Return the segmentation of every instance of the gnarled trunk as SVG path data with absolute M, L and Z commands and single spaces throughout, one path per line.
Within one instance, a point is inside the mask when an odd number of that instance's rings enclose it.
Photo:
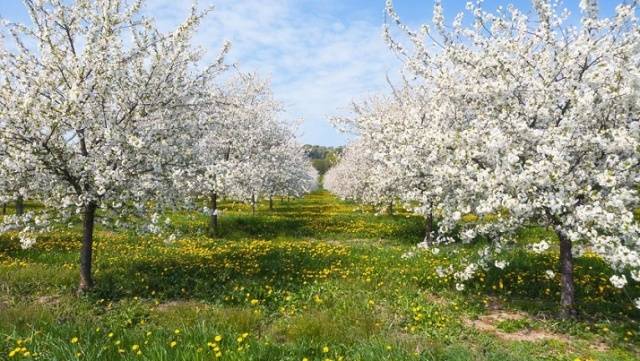
M 252 206 L 252 215 L 255 215 L 256 209 L 256 199 L 255 194 L 252 194 L 251 202 Z
M 271 195 L 269 198 L 269 208 L 272 212 L 273 208 L 273 200 Z
M 425 218 L 425 236 L 423 242 L 426 242 L 427 245 L 432 245 L 434 241 L 433 232 L 434 234 L 433 214 L 431 210 L 430 210 L 428 214 Z
M 389 215 L 393 215 L 394 211 L 393 205 L 393 201 L 390 201 L 388 205 L 388 213 Z
M 83 214 L 83 236 L 80 257 L 80 280 L 78 290 L 78 294 L 82 294 L 90 290 L 94 285 L 92 277 L 92 257 L 93 235 L 95 220 L 95 216 L 97 208 L 97 203 L 91 200 L 85 207 Z
M 561 316 L 564 318 L 574 318 L 577 314 L 575 306 L 575 287 L 573 275 L 572 241 L 562 232 L 558 230 L 557 233 L 560 243 L 560 261 L 561 283 Z
M 6 215 L 7 209 L 7 204 L 5 203 L 3 203 L 2 208 L 2 215 Z
M 217 193 L 213 192 L 211 195 L 210 201 L 210 205 L 211 211 L 209 223 L 209 229 L 210 235 L 216 235 L 218 228 L 218 222 L 217 199 Z
M 17 197 L 16 202 L 16 215 L 20 216 L 24 214 L 24 199 L 21 195 Z

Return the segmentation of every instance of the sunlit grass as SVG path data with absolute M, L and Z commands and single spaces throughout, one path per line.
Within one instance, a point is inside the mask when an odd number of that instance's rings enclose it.
M 582 319 L 575 321 L 560 321 L 555 318 L 559 293 L 558 280 L 545 277 L 545 270 L 554 269 L 558 257 L 551 251 L 541 256 L 522 251 L 509 254 L 510 265 L 502 272 L 494 268 L 481 272 L 463 293 L 455 291 L 452 278 L 438 278 L 435 267 L 455 265 L 458 258 L 473 257 L 478 247 L 444 246 L 438 255 L 426 251 L 406 260 L 401 256 L 422 238 L 423 220 L 406 214 L 391 216 L 377 215 L 354 204 L 341 202 L 325 192 L 316 192 L 300 200 L 274 201 L 275 211 L 269 211 L 267 203 L 261 203 L 255 217 L 248 206 L 223 201 L 220 233 L 214 238 L 205 237 L 207 216 L 193 213 L 172 215 L 184 233 L 184 238 L 169 246 L 156 239 L 99 230 L 96 237 L 95 264 L 96 290 L 84 299 L 74 296 L 78 270 L 79 231 L 71 229 L 41 237 L 33 249 L 22 250 L 16 241 L 7 236 L 0 240 L 0 359 L 79 360 L 373 360 L 588 360 L 631 360 L 639 358 L 638 313 L 630 301 L 640 293 L 636 284 L 619 291 L 607 282 L 612 270 L 594 256 L 577 259 L 576 278 Z M 523 321 L 497 321 L 495 329 L 511 334 L 533 329 L 563 336 L 561 340 L 513 341 L 469 326 L 469 321 L 498 307 L 504 310 L 523 310 L 529 315 Z M 551 235 L 544 229 L 534 227 L 521 230 L 519 242 L 532 242 Z

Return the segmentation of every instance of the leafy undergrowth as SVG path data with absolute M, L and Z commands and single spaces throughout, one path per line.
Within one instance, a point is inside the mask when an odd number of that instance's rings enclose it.
M 273 212 L 263 203 L 254 217 L 246 206 L 224 202 L 219 236 L 214 239 L 203 236 L 206 217 L 189 213 L 173 215 L 186 237 L 172 245 L 135 235 L 99 231 L 96 239 L 95 264 L 96 289 L 91 295 L 79 298 L 74 295 L 78 270 L 79 232 L 70 229 L 41 237 L 33 249 L 23 250 L 8 235 L 0 240 L 0 359 L 75 360 L 548 360 L 634 360 L 640 358 L 639 314 L 630 301 L 640 294 L 637 284 L 619 291 L 609 284 L 610 271 L 597 257 L 587 256 L 577 259 L 576 276 L 582 318 L 573 322 L 557 320 L 558 276 L 550 279 L 544 271 L 555 268 L 557 256 L 553 251 L 540 255 L 522 251 L 508 254 L 509 264 L 503 271 L 493 268 L 483 272 L 461 292 L 455 291 L 453 279 L 436 275 L 436 267 L 456 266 L 456 260 L 473 256 L 477 247 L 443 246 L 438 254 L 423 251 L 408 259 L 404 256 L 421 238 L 422 220 L 405 214 L 382 217 L 340 201 L 325 192 L 318 192 L 301 199 L 275 203 Z M 520 241 L 529 243 L 548 236 L 542 229 L 523 229 Z

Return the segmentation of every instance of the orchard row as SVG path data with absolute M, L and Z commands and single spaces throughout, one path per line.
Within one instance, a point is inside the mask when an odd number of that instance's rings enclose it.
M 258 199 L 279 196 L 299 196 L 314 187 L 316 175 L 295 137 L 295 127 L 277 119 L 281 106 L 273 99 L 269 83 L 252 74 L 244 74 L 228 67 L 223 59 L 230 46 L 226 43 L 213 62 L 205 64 L 203 50 L 191 46 L 191 40 L 208 11 L 200 11 L 194 7 L 188 17 L 175 31 L 164 33 L 158 30 L 153 20 L 140 15 L 141 1 L 26 1 L 25 5 L 31 17 L 31 26 L 8 22 L 1 24 L 5 41 L 0 47 L 0 202 L 16 202 L 17 214 L 3 217 L 0 232 L 16 231 L 25 249 L 35 243 L 36 234 L 81 217 L 84 233 L 81 254 L 80 292 L 93 287 L 91 272 L 93 232 L 96 223 L 158 234 L 170 241 L 179 236 L 171 231 L 171 221 L 162 214 L 168 208 L 204 208 L 211 216 L 211 233 L 217 229 L 217 198 L 222 196 L 255 204 Z M 23 199 L 34 201 L 45 206 L 24 213 Z
M 390 47 L 404 60 L 404 81 L 388 96 L 379 96 L 356 106 L 353 119 L 336 119 L 337 124 L 358 134 L 358 140 L 348 146 L 339 164 L 325 175 L 324 186 L 341 197 L 381 206 L 399 202 L 427 220 L 426 238 L 420 247 L 428 248 L 438 244 L 480 242 L 487 245 L 476 260 L 470 259 L 455 270 L 442 270 L 441 274 L 453 274 L 460 290 L 482 269 L 506 267 L 505 251 L 510 248 L 527 247 L 533 251 L 560 250 L 558 267 L 548 272 L 561 274 L 561 304 L 565 317 L 575 315 L 575 286 L 573 278 L 573 258 L 592 252 L 608 262 L 617 274 L 610 281 L 617 289 L 640 279 L 640 228 L 633 215 L 639 204 L 638 186 L 640 159 L 640 31 L 637 2 L 620 2 L 611 18 L 599 17 L 598 1 L 581 1 L 579 22 L 554 1 L 533 0 L 533 14 L 512 6 L 489 12 L 482 8 L 481 1 L 467 3 L 467 11 L 446 24 L 440 0 L 435 2 L 432 23 L 415 31 L 404 25 L 388 0 L 385 36 Z M 553 231 L 554 237 L 534 244 L 517 243 L 514 233 L 532 223 Z

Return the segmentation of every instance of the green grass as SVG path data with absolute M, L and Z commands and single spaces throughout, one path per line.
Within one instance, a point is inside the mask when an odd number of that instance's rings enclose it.
M 385 360 L 634 360 L 640 358 L 639 314 L 630 301 L 640 293 L 636 284 L 620 292 L 607 282 L 612 270 L 594 256 L 577 259 L 576 276 L 582 318 L 573 322 L 557 320 L 558 281 L 545 278 L 545 270 L 554 269 L 557 256 L 553 251 L 538 256 L 521 250 L 508 253 L 509 265 L 503 272 L 494 268 L 481 272 L 464 292 L 455 291 L 452 278 L 439 278 L 434 270 L 439 266 L 456 265 L 459 259 L 473 257 L 478 246 L 446 246 L 436 256 L 428 251 L 406 260 L 401 256 L 422 238 L 423 221 L 405 213 L 383 217 L 354 204 L 342 202 L 321 190 L 301 199 L 282 203 L 277 199 L 271 212 L 263 201 L 254 217 L 247 206 L 223 201 L 218 237 L 206 237 L 206 216 L 189 213 L 171 214 L 185 237 L 171 246 L 151 238 L 99 230 L 96 235 L 95 264 L 96 291 L 85 297 L 75 297 L 80 232 L 68 229 L 42 236 L 33 248 L 25 251 L 9 235 L 0 238 L 0 359 L 77 360 Z M 525 314 L 524 320 L 496 319 L 489 331 L 474 327 L 473 321 L 497 312 Z M 544 229 L 532 227 L 521 230 L 519 242 L 532 242 L 552 235 Z M 551 336 L 543 339 L 526 339 L 531 329 Z M 503 334 L 521 336 L 525 339 L 506 339 Z

